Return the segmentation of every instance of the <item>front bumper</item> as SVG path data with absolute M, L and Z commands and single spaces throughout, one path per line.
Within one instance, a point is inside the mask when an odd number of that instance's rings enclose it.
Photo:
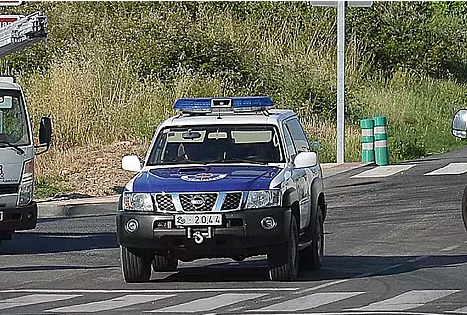
M 266 253 L 268 246 L 285 242 L 289 238 L 291 214 L 290 208 L 275 207 L 277 208 L 252 209 L 222 213 L 223 217 L 223 225 L 218 227 L 212 227 L 212 237 L 204 239 L 201 244 L 196 244 L 188 229 L 175 227 L 173 214 L 131 212 L 121 211 L 117 212 L 117 231 L 119 244 L 127 247 L 146 248 L 151 248 L 162 251 L 170 251 L 182 260 L 185 255 L 187 260 L 204 257 L 225 257 L 258 255 Z M 265 217 L 272 217 L 277 222 L 277 226 L 271 230 L 267 230 L 262 227 L 260 222 Z M 130 218 L 138 221 L 138 229 L 131 234 L 124 228 Z M 191 233 L 198 231 L 206 233 L 208 227 L 191 227 Z M 163 222 L 172 222 L 167 225 Z
M 0 232 L 11 232 L 19 230 L 23 230 L 34 229 L 37 223 L 37 206 L 36 202 L 32 202 L 28 205 L 23 207 L 5 208 L 2 208 L 0 202 L 0 212 L 2 213 L 0 216 Z

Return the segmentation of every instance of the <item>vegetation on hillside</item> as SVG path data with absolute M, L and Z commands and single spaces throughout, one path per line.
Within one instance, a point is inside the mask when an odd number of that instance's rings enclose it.
M 278 107 L 295 109 L 300 115 L 311 140 L 320 142 L 319 154 L 321 162 L 334 162 L 336 154 L 336 8 L 310 7 L 307 2 L 120 2 L 27 2 L 22 6 L 5 9 L 8 13 L 28 14 L 41 9 L 48 17 L 49 39 L 25 50 L 5 58 L 2 63 L 3 72 L 16 75 L 24 86 L 36 126 L 41 115 L 51 115 L 54 125 L 54 147 L 59 150 L 88 145 L 102 145 L 128 139 L 142 141 L 150 139 L 159 122 L 173 113 L 172 104 L 178 97 L 271 95 Z M 450 124 L 454 111 L 464 106 L 467 89 L 466 2 L 375 2 L 371 8 L 347 8 L 346 88 L 346 161 L 358 161 L 360 157 L 360 119 L 383 115 L 388 117 L 391 163 L 450 150 L 463 144 L 450 135 Z

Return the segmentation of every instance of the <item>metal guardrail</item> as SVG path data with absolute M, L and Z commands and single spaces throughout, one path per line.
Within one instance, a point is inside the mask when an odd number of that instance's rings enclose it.
M 47 18 L 43 12 L 39 11 L 20 19 L 6 27 L 0 29 L 0 58 L 21 50 L 47 37 Z

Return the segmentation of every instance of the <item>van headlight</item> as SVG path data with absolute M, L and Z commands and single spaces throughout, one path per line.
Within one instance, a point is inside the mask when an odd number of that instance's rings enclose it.
M 154 211 L 153 201 L 152 198 L 151 194 L 147 193 L 130 193 L 124 192 L 123 199 L 123 207 L 125 211 Z
M 246 206 L 246 208 L 256 208 L 271 207 L 280 206 L 281 201 L 280 199 L 281 193 L 280 195 L 280 190 L 260 190 L 256 191 L 249 191 Z
M 17 202 L 17 206 L 24 206 L 29 204 L 33 200 L 34 180 L 34 158 L 24 162 L 22 175 L 21 182 L 19 189 Z

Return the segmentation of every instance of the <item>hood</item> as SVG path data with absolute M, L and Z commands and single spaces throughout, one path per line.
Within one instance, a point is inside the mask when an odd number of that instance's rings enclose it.
M 242 191 L 268 189 L 272 179 L 276 176 L 280 169 L 276 167 L 266 166 L 255 166 L 238 165 L 234 166 L 217 166 L 195 167 L 183 167 L 156 169 L 140 173 L 127 184 L 126 190 L 137 192 L 198 192 L 227 191 Z

